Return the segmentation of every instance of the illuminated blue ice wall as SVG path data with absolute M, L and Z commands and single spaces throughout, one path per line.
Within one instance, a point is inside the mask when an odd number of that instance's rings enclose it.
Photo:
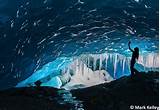
M 70 58 L 84 54 L 96 54 L 109 53 L 113 54 L 117 53 L 127 57 L 131 57 L 131 52 L 128 51 L 127 43 L 130 39 L 132 42 L 131 47 L 133 48 L 137 45 L 140 49 L 140 54 L 144 56 L 150 53 L 157 54 L 159 53 L 158 41 L 159 35 L 159 25 L 159 11 L 158 0 L 0 0 L 0 51 L 1 49 L 0 58 L 0 89 L 5 89 L 10 87 L 14 87 L 20 82 L 28 78 L 39 71 L 42 71 L 49 62 L 54 62 L 58 58 Z M 148 57 L 150 61 L 145 65 L 151 64 L 152 60 L 152 57 Z M 112 65 L 111 68 L 107 69 L 112 76 L 111 72 L 113 71 Z M 118 67 L 121 63 L 116 63 Z M 120 72 L 116 74 L 121 74 Z
M 52 62 L 49 63 L 45 65 L 40 69 L 34 73 L 28 78 L 23 81 L 18 83 L 16 87 L 36 86 L 35 85 L 35 81 L 39 81 L 42 83 L 41 86 L 49 86 L 59 88 L 66 85 L 70 87 L 78 85 L 82 85 L 82 83 L 80 77 L 75 77 L 79 75 L 80 73 L 83 79 L 88 78 L 90 81 L 83 83 L 82 87 L 95 85 L 93 84 L 98 84 L 114 80 L 119 78 L 123 76 L 127 76 L 130 75 L 130 57 L 127 57 L 123 55 L 115 53 L 116 54 L 105 53 L 101 53 L 103 54 L 86 54 L 78 56 L 72 58 L 62 57 L 58 58 Z M 158 71 L 159 67 L 159 55 L 157 54 L 145 54 L 145 56 L 140 56 L 140 57 L 135 66 L 135 68 L 139 71 L 147 72 L 148 71 Z M 95 79 L 95 77 L 102 77 L 104 78 Z M 91 82 L 92 80 L 92 83 L 88 83 Z M 92 75 L 94 74 L 95 76 Z M 71 80 L 76 80 L 74 81 Z M 99 83 L 96 82 L 98 81 Z

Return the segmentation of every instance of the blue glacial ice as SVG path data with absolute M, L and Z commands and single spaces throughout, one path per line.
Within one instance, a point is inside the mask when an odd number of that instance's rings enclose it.
M 34 82 L 38 81 L 42 82 L 41 86 L 48 86 L 58 88 L 73 89 L 78 88 L 87 87 L 111 81 L 119 78 L 123 76 L 127 76 L 130 75 L 130 57 L 127 57 L 123 55 L 116 53 L 113 54 L 109 53 L 104 53 L 100 54 L 83 54 L 79 56 L 71 57 L 60 57 L 53 61 L 48 63 L 31 75 L 31 76 L 24 80 L 18 83 L 16 87 L 18 87 L 35 86 Z M 138 68 L 138 71 L 158 71 L 159 67 L 159 54 L 157 53 L 148 53 L 150 54 L 141 55 L 136 65 L 135 65 L 137 70 Z
M 56 88 L 58 84 L 59 86 L 58 78 L 55 76 L 60 75 L 62 69 L 64 68 L 71 63 L 72 59 L 64 57 L 65 58 L 61 57 L 63 58 L 57 58 L 55 61 L 51 62 L 50 62 L 45 65 L 40 69 L 31 75 L 30 77 L 23 81 L 17 84 L 17 87 L 21 87 L 26 86 L 32 84 L 37 81 L 46 77 L 54 77 L 50 80 L 54 80 L 52 84 L 50 84 L 51 85 L 55 86 Z M 42 84 L 45 85 L 49 85 L 48 83 Z

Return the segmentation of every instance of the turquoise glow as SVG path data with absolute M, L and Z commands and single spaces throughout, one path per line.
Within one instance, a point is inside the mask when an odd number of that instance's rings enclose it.
M 16 87 L 22 87 L 30 85 L 28 84 L 33 84 L 33 83 L 46 77 L 50 75 L 53 77 L 58 75 L 60 74 L 62 69 L 63 69 L 72 62 L 72 59 L 71 58 L 61 57 L 62 58 L 58 58 L 52 62 L 50 62 L 45 65 L 40 69 L 31 75 L 30 77 L 23 81 L 19 83 L 18 83 Z M 53 85 L 59 86 L 60 82 L 59 84 L 58 80 L 54 80 L 54 81 L 56 82 L 52 82 L 53 81 L 53 80 L 53 79 L 51 79 L 52 81 L 50 81 L 53 83 Z M 44 84 L 44 85 L 48 85 L 46 84 L 48 83 Z
M 42 83 L 41 87 L 42 86 L 47 86 L 59 88 L 62 86 L 62 83 L 58 76 L 54 77 L 50 80 L 48 82 Z

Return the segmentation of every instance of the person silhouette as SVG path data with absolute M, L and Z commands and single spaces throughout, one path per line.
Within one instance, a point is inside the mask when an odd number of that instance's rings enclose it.
M 130 64 L 131 75 L 132 77 L 135 73 L 139 73 L 138 72 L 134 67 L 134 66 L 136 62 L 137 59 L 138 61 L 139 55 L 139 48 L 137 47 L 135 47 L 133 51 L 133 48 L 132 50 L 130 46 L 131 42 L 130 40 L 128 43 L 129 50 L 132 52 L 132 56 Z

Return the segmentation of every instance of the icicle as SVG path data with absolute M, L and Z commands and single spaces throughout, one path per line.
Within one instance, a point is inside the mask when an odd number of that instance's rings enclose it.
M 84 66 L 82 62 L 81 61 L 82 73 L 82 77 L 84 74 Z
M 159 54 L 157 53 L 148 53 L 150 54 L 142 55 L 140 56 L 138 62 L 139 63 L 146 67 L 151 68 L 159 68 Z
M 73 63 L 74 67 L 73 65 L 74 68 L 72 69 L 75 69 L 75 74 L 78 74 L 80 70 L 80 65 L 78 61 L 78 60 L 77 58 L 74 64 Z
M 124 74 L 125 65 L 126 61 L 126 58 L 124 58 L 123 61 L 123 68 L 122 66 L 123 70 L 122 68 L 122 74 Z
M 99 70 L 103 69 L 102 68 L 102 62 L 103 58 L 101 54 L 100 56 L 99 60 L 100 58 L 99 66 Z
M 117 54 L 115 55 L 114 64 L 114 78 L 116 78 L 116 74 L 117 64 Z
M 82 73 L 82 66 L 80 61 L 78 59 L 77 61 L 78 68 L 77 71 L 78 69 L 77 74 L 78 74 Z M 81 74 L 81 75 L 82 75 L 83 74 Z
M 107 70 L 107 66 L 108 62 L 107 64 L 108 60 L 108 55 L 106 53 L 106 68 Z
M 90 57 L 87 58 L 88 62 L 87 60 L 88 69 L 88 73 L 89 73 L 90 61 Z
M 97 59 L 93 57 L 93 71 L 97 70 L 96 69 L 96 65 Z

